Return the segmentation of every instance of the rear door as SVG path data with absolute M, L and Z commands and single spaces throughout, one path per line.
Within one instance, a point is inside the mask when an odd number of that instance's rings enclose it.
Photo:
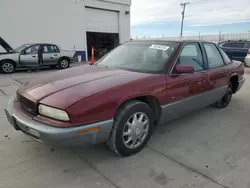
M 54 45 L 44 45 L 43 48 L 43 63 L 45 66 L 48 65 L 53 65 L 57 64 L 58 58 L 59 60 L 60 54 L 59 49 Z
M 20 65 L 23 67 L 34 67 L 38 65 L 38 50 L 40 45 L 32 45 L 29 47 L 21 53 L 19 57 Z
M 195 42 L 191 42 L 193 43 L 188 43 L 184 45 L 182 50 L 180 53 L 179 57 L 170 74 L 167 78 L 167 99 L 168 105 L 163 107 L 164 121 L 177 118 L 189 112 L 200 108 L 205 106 L 205 104 L 202 96 L 206 90 L 207 75 L 205 71 L 206 67 L 204 60 L 202 51 L 199 43 Z M 194 66 L 195 72 L 191 74 L 180 74 L 175 71 L 175 66 L 179 64 L 182 65 L 189 65 Z
M 206 52 L 206 58 L 208 66 L 207 74 L 208 76 L 208 80 L 207 87 L 208 91 L 207 93 L 206 100 L 211 104 L 222 98 L 227 90 L 228 84 L 229 73 L 225 66 L 226 64 L 219 50 L 219 49 L 215 44 L 211 43 L 203 43 L 205 54 Z M 227 63 L 230 63 L 230 59 L 229 62 Z

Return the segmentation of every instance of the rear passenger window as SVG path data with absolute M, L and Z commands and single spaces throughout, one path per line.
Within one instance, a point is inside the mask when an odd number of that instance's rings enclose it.
M 45 45 L 44 48 L 44 53 L 58 53 L 58 49 L 53 45 Z
M 232 63 L 232 61 L 228 56 L 223 50 L 219 48 L 220 51 L 225 63 L 228 64 Z
M 57 46 L 53 45 L 52 47 L 53 47 L 55 53 L 59 53 L 59 50 Z
M 204 65 L 201 51 L 200 47 L 198 43 L 189 43 L 191 44 L 186 44 L 182 50 L 182 51 L 179 58 L 178 63 L 178 64 L 185 65 L 190 65 L 194 67 L 195 71 L 199 71 L 204 70 Z
M 204 43 L 205 50 L 207 55 L 208 61 L 208 66 L 209 68 L 213 68 L 220 67 L 224 65 L 224 62 L 220 54 L 220 53 L 215 45 L 210 43 Z

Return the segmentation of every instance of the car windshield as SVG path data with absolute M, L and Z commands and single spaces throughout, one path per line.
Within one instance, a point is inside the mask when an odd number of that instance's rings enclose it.
M 22 45 L 14 50 L 16 51 L 14 52 L 20 52 L 31 45 L 27 44 L 23 44 L 25 45 Z
M 179 44 L 178 42 L 148 42 L 129 42 L 122 45 L 118 47 L 98 61 L 96 62 L 97 66 L 103 66 L 113 68 L 122 69 L 139 72 L 156 73 L 163 73 L 165 67 L 171 58 Z

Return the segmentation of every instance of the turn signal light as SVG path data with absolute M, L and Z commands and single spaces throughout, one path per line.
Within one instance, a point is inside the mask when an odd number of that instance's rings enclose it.
M 100 130 L 100 127 L 93 127 L 91 128 L 90 128 L 82 130 L 77 131 L 77 134 L 82 134 L 96 131 Z

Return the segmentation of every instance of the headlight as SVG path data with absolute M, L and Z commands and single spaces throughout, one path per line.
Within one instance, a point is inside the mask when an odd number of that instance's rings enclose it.
M 52 117 L 51 118 L 63 121 L 70 121 L 70 119 L 68 113 L 66 111 L 62 110 L 47 106 L 40 104 L 38 108 L 39 115 L 40 114 L 48 117 Z

